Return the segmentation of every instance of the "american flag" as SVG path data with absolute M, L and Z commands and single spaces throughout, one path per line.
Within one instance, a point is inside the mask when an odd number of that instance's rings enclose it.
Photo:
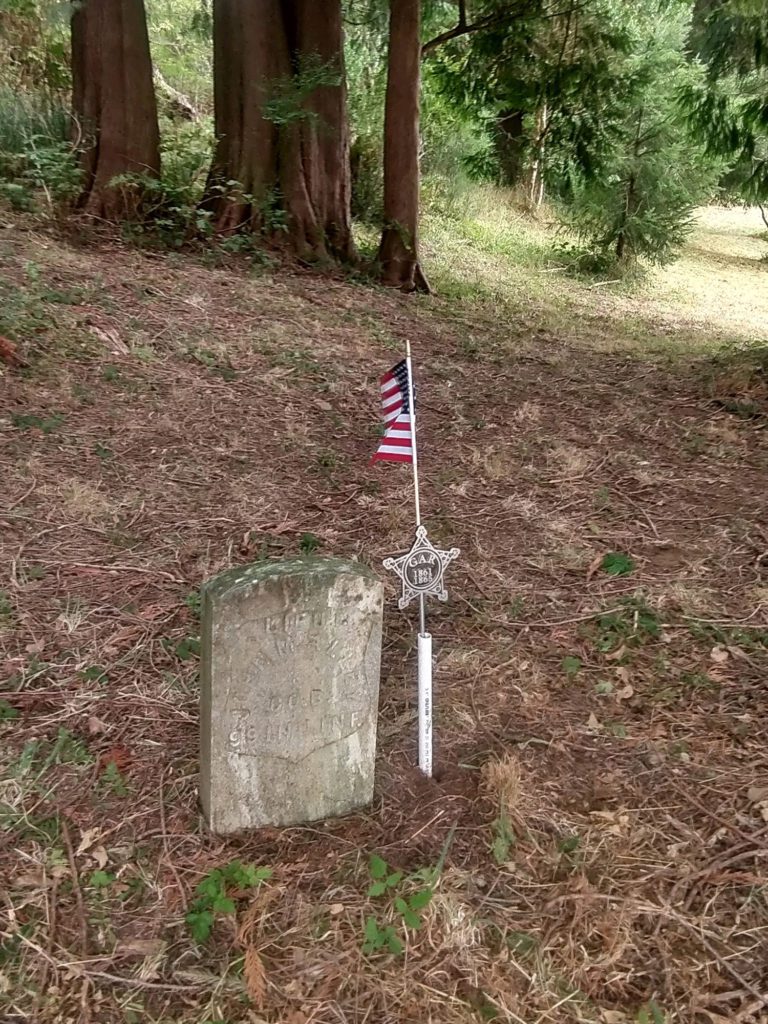
M 371 461 L 413 462 L 413 440 L 411 426 L 409 392 L 409 370 L 407 360 L 402 360 L 380 379 L 380 387 L 382 407 L 382 417 L 386 428 L 378 448 Z

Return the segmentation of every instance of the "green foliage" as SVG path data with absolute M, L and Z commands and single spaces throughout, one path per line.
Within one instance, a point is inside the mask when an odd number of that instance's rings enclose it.
M 562 667 L 568 676 L 574 677 L 581 669 L 583 664 L 581 658 L 569 655 L 562 659 Z
M 517 838 L 509 820 L 506 810 L 502 807 L 500 814 L 492 824 L 493 837 L 491 845 L 491 852 L 497 864 L 506 864 L 510 858 L 510 852 L 517 842 Z
M 572 174 L 566 219 L 575 232 L 608 261 L 611 256 L 624 265 L 641 257 L 662 264 L 672 259 L 686 238 L 694 208 L 712 192 L 720 167 L 706 154 L 704 141 L 694 132 L 680 109 L 678 99 L 682 87 L 701 79 L 699 68 L 686 62 L 684 48 L 687 29 L 686 12 L 671 5 L 662 18 L 651 4 L 646 10 L 632 14 L 629 26 L 633 35 L 633 52 L 624 61 L 625 75 L 630 85 L 621 102 L 614 107 L 613 138 L 600 159 L 599 174 Z
M 89 885 L 98 890 L 106 888 L 114 882 L 116 877 L 114 874 L 101 870 L 97 870 L 92 872 L 89 879 Z
M 318 120 L 318 113 L 306 107 L 306 100 L 318 88 L 339 85 L 342 77 L 339 68 L 330 62 L 324 62 L 315 54 L 308 54 L 289 77 L 283 78 L 270 83 L 269 95 L 262 106 L 263 117 L 274 124 L 280 126 L 290 125 L 301 121 Z
M 630 648 L 639 646 L 648 640 L 658 638 L 661 633 L 661 624 L 655 611 L 640 597 L 623 598 L 618 609 L 601 615 L 596 621 L 597 635 L 595 643 L 597 650 L 602 653 L 610 653 L 622 647 Z
M 64 419 L 63 415 L 54 413 L 50 416 L 38 416 L 34 414 L 11 413 L 11 419 L 12 425 L 21 430 L 35 429 L 39 430 L 44 434 L 49 434 L 54 432 L 62 423 Z
M 300 552 L 304 555 L 312 555 L 321 545 L 321 541 L 314 533 L 303 533 L 300 538 L 299 543 Z
M 107 685 L 109 678 L 105 668 L 99 665 L 92 665 L 85 669 L 81 673 L 82 677 L 85 681 L 94 682 L 100 685 Z
M 600 564 L 601 570 L 607 574 L 613 576 L 624 576 L 632 573 L 636 567 L 633 559 L 628 554 L 620 552 L 608 552 L 603 558 Z
M 222 867 L 214 869 L 205 876 L 196 887 L 195 898 L 190 905 L 185 920 L 195 941 L 200 944 L 206 942 L 211 933 L 217 914 L 235 914 L 237 896 L 257 887 L 272 876 L 272 870 L 268 867 L 258 867 L 244 864 L 237 859 Z
M 208 0 L 145 0 L 146 11 L 153 61 L 169 85 L 187 97 L 194 107 L 205 115 L 210 114 L 212 106 L 213 60 L 212 45 L 212 9 Z
M 183 637 L 175 643 L 167 638 L 163 638 L 163 645 L 167 651 L 172 652 L 182 662 L 188 662 L 191 658 L 200 657 L 200 637 Z
M 388 906 L 381 917 L 369 916 L 366 921 L 362 951 L 367 955 L 385 950 L 397 955 L 403 951 L 404 945 L 400 937 L 403 928 L 417 930 L 423 925 L 421 913 L 431 901 L 441 865 L 434 869 L 423 869 L 406 876 L 402 871 L 393 871 L 384 859 L 374 853 L 369 860 L 368 870 L 371 880 L 367 895 L 372 898 L 388 897 Z
M 651 1000 L 645 1004 L 638 1010 L 637 1019 L 637 1024 L 664 1024 L 667 1020 L 666 1014 L 655 1000 Z
M 734 161 L 728 176 L 728 187 L 750 203 L 768 200 L 768 5 L 764 0 L 700 0 L 695 4 L 689 46 L 704 62 L 707 76 L 681 89 L 681 99 L 687 114 L 707 141 L 709 153 Z
M 111 793 L 120 798 L 126 798 L 129 794 L 129 790 L 126 784 L 123 776 L 114 760 L 110 760 L 106 765 L 101 777 L 101 784 L 105 792 Z
M 55 764 L 87 765 L 93 763 L 93 757 L 84 743 L 64 727 L 59 727 L 56 739 L 46 760 L 45 767 Z
M 26 90 L 36 89 L 48 95 L 62 94 L 69 87 L 69 5 L 61 0 L 1 0 L 0 5 L 0 84 L 7 85 L 21 94 Z
M 0 722 L 13 720 L 19 717 L 20 713 L 18 709 L 9 704 L 5 699 L 0 699 Z
M 15 209 L 30 210 L 35 207 L 39 195 L 49 208 L 71 201 L 80 189 L 80 175 L 76 153 L 68 139 L 70 124 L 69 114 L 61 101 L 33 91 L 20 91 L 0 82 L 0 195 Z

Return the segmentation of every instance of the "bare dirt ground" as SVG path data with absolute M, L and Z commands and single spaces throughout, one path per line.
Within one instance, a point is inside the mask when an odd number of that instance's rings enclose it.
M 483 1021 L 726 1024 L 768 1022 L 768 690 L 768 438 L 763 414 L 722 397 L 704 362 L 603 351 L 611 320 L 595 318 L 596 348 L 583 321 L 574 345 L 561 315 L 550 330 L 544 304 L 502 321 L 497 307 L 404 296 L 321 275 L 219 266 L 107 244 L 79 249 L 50 235 L 7 228 L 0 236 L 0 320 L 29 364 L 0 377 L 0 719 L 0 877 L 0 1021 L 141 1023 L 446 1024 Z M 406 337 L 414 345 L 420 384 L 424 509 L 434 541 L 461 547 L 448 605 L 435 607 L 437 778 L 427 782 L 415 771 L 414 624 L 388 593 L 376 800 L 368 813 L 224 842 L 206 832 L 197 808 L 197 592 L 202 580 L 232 565 L 312 548 L 372 564 L 408 544 L 412 523 L 408 469 L 367 465 L 377 437 L 375 378 L 400 356 Z M 185 920 L 202 879 L 236 859 L 274 872 L 263 885 L 228 884 L 236 913 L 218 913 L 210 939 L 197 944 Z M 438 864 L 442 869 L 417 930 L 406 927 L 392 898 L 413 896 Z M 369 858 L 375 853 L 402 874 L 386 897 L 369 896 Z M 403 953 L 362 951 L 370 916 L 403 939 Z

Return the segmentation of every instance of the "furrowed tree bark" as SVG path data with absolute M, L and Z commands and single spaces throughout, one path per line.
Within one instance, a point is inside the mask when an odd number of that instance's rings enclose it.
M 134 217 L 141 202 L 141 189 L 111 184 L 116 176 L 134 174 L 158 178 L 160 171 L 159 133 L 147 26 L 143 0 L 86 0 L 74 9 L 71 20 L 73 94 L 73 109 L 84 144 L 81 156 L 84 180 L 78 206 L 91 216 L 113 220 Z
M 418 260 L 419 172 L 419 104 L 421 47 L 420 39 L 421 21 L 420 0 L 390 0 L 390 15 L 384 139 L 384 228 L 378 254 L 382 282 L 409 291 L 417 289 L 428 292 L 429 286 Z
M 203 202 L 218 233 L 255 232 L 275 243 L 284 245 L 301 258 L 350 262 L 356 257 L 351 233 L 349 142 L 343 48 L 341 0 L 318 3 L 314 0 L 214 0 L 214 97 L 217 146 Z

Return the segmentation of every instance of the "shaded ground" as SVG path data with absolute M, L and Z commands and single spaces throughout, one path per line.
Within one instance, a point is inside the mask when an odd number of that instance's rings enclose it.
M 763 417 L 739 418 L 715 404 L 700 365 L 601 352 L 618 306 L 588 322 L 550 321 L 546 305 L 528 303 L 504 321 L 493 301 L 410 298 L 320 276 L 203 266 L 179 257 L 106 247 L 79 250 L 45 236 L 8 230 L 0 241 L 4 325 L 31 364 L 0 379 L 1 534 L 0 646 L 3 838 L 0 1002 L 6 1021 L 350 1022 L 597 1021 L 765 1022 L 768 1017 L 768 761 L 764 737 L 768 635 L 768 449 Z M 450 578 L 451 602 L 435 609 L 437 779 L 426 783 L 414 769 L 413 623 L 390 599 L 386 624 L 376 801 L 369 813 L 305 828 L 269 830 L 227 843 L 206 833 L 197 814 L 197 589 L 202 579 L 236 563 L 311 548 L 372 563 L 407 544 L 412 524 L 408 470 L 367 465 L 377 435 L 375 377 L 399 357 L 407 337 L 414 347 L 420 380 L 424 507 L 432 538 L 463 550 Z M 235 888 L 237 915 L 221 914 L 207 943 L 196 945 L 183 918 L 202 877 L 235 858 L 274 869 L 258 892 Z M 422 890 L 416 871 L 446 863 L 419 930 L 406 930 L 388 898 L 368 896 L 368 858 L 374 851 L 406 874 L 395 894 Z M 398 928 L 406 953 L 363 955 L 366 918 Z

